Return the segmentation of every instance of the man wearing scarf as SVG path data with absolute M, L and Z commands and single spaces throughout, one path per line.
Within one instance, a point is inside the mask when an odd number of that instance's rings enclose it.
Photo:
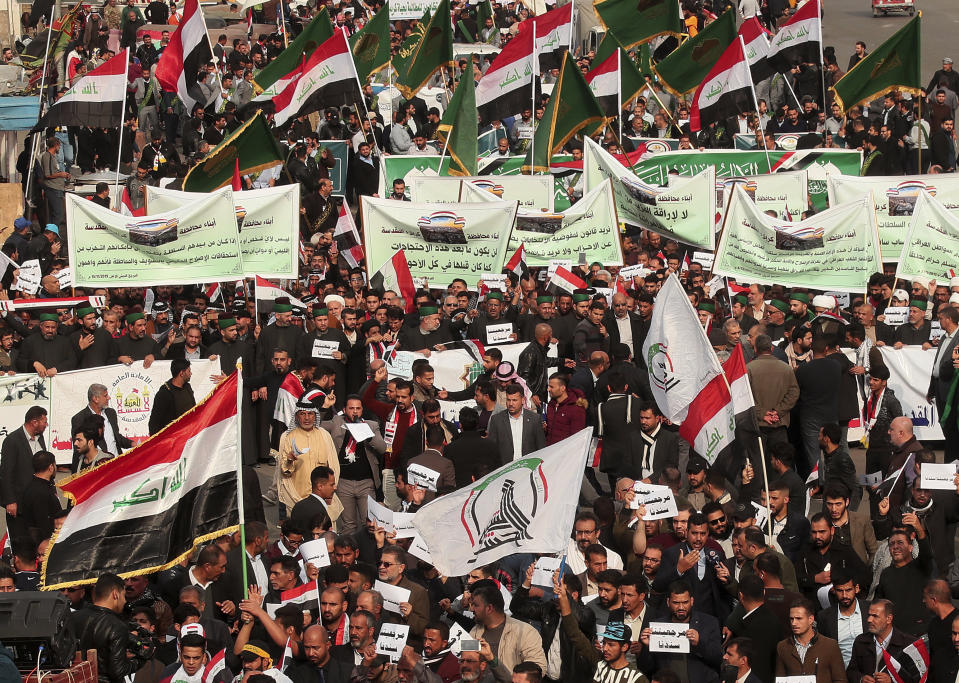
M 289 508 L 310 494 L 312 489 L 311 474 L 315 467 L 323 465 L 332 469 L 337 480 L 339 479 L 339 464 L 332 438 L 328 432 L 317 427 L 318 413 L 312 403 L 298 401 L 290 428 L 281 438 L 279 449 L 280 457 L 278 463 L 280 470 L 278 489 L 279 502 Z
M 419 420 L 420 416 L 413 402 L 411 382 L 400 379 L 395 380 L 394 400 L 393 404 L 377 400 L 376 394 L 379 387 L 387 378 L 388 372 L 385 364 L 381 359 L 370 363 L 373 370 L 373 381 L 369 383 L 362 397 L 363 406 L 376 415 L 384 422 L 384 440 L 387 446 L 384 456 L 383 484 L 384 494 L 387 504 L 396 503 L 395 487 L 393 469 L 402 450 L 409 428 Z
M 232 680 L 233 676 L 232 672 L 224 666 L 216 675 L 204 681 L 204 671 L 211 658 L 210 654 L 206 651 L 207 643 L 202 626 L 195 623 L 185 625 L 181 630 L 179 645 L 180 656 L 178 660 L 164 669 L 160 676 L 160 680 L 167 680 L 171 683 L 226 683 Z

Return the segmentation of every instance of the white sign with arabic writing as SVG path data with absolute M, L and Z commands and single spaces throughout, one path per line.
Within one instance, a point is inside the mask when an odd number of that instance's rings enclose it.
M 688 623 L 651 622 L 649 626 L 651 633 L 649 641 L 649 651 L 654 652 L 690 653 L 690 643 L 685 634 L 689 627 Z

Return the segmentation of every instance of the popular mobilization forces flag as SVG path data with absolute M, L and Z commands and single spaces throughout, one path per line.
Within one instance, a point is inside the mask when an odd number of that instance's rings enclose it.
M 370 77 L 387 66 L 390 58 L 389 21 L 389 1 L 371 17 L 361 30 L 353 34 L 349 39 L 350 47 L 360 82 L 365 85 Z
M 46 113 L 33 128 L 33 133 L 51 126 L 71 126 L 112 127 L 122 120 L 122 111 L 124 95 L 127 82 L 127 72 L 129 49 L 121 52 L 83 77 L 50 107 Z
M 338 29 L 332 37 L 317 48 L 303 67 L 302 72 L 280 93 L 272 99 L 276 111 L 274 121 L 276 126 L 280 126 L 290 119 L 300 115 L 308 114 L 328 106 L 338 107 L 357 104 L 362 97 L 352 56 L 343 31 Z
M 476 113 L 475 82 L 471 71 L 465 71 L 461 77 L 436 132 L 440 144 L 445 146 L 451 158 L 448 173 L 454 176 L 477 176 L 478 132 L 478 123 Z
M 155 75 L 163 90 L 167 92 L 175 92 L 188 110 L 192 110 L 200 95 L 196 89 L 198 73 L 202 67 L 211 61 L 212 54 L 202 11 L 197 0 L 186 0 L 181 20 L 162 53 L 155 69 Z
M 449 0 L 442 0 L 431 16 L 418 23 L 413 33 L 401 47 L 391 63 L 397 74 L 395 85 L 405 98 L 410 99 L 422 88 L 439 69 L 453 63 L 453 35 L 450 15 Z
M 463 488 L 432 501 L 416 512 L 413 523 L 428 548 L 434 566 L 444 575 L 461 575 L 514 553 L 559 553 L 564 549 L 571 533 L 577 500 L 570 492 L 579 491 L 593 431 L 585 429 L 566 439 L 513 461 Z
M 534 33 L 530 31 L 519 34 L 511 40 L 495 59 L 476 87 L 476 106 L 485 122 L 501 119 L 520 113 L 524 108 L 532 108 L 534 73 L 538 73 L 538 66 L 534 67 Z
M 237 478 L 238 373 L 234 373 L 211 393 L 204 401 L 136 448 L 68 479 L 58 485 L 75 506 L 52 541 L 43 563 L 43 585 L 48 590 L 90 583 L 107 571 L 123 577 L 156 572 L 176 564 L 203 542 L 237 530 Z
M 643 345 L 643 355 L 646 360 L 652 393 L 663 415 L 670 421 L 681 422 L 686 419 L 691 404 L 712 379 L 722 374 L 722 368 L 688 299 L 675 275 L 670 275 L 664 283 L 658 296 L 649 331 Z
M 707 127 L 712 123 L 720 123 L 733 116 L 753 108 L 752 91 L 753 87 L 751 73 L 742 48 L 742 42 L 738 37 L 725 51 L 695 92 L 690 110 L 690 129 L 695 132 Z
M 617 39 L 628 49 L 662 35 L 680 36 L 682 29 L 682 19 L 679 3 L 672 0 L 636 0 L 605 0 L 601 2 L 594 2 L 593 7 L 603 26 L 609 31 L 615 30 Z
M 209 192 L 231 183 L 234 169 L 238 168 L 241 175 L 256 173 L 284 162 L 284 157 L 261 111 L 248 120 L 213 149 L 204 158 L 188 171 L 183 183 L 183 190 L 193 192 Z
M 728 10 L 694 37 L 684 42 L 681 46 L 655 65 L 654 69 L 666 89 L 677 95 L 681 95 L 695 89 L 704 79 L 726 49 L 737 38 L 735 11 Z
M 272 87 L 302 63 L 304 56 L 308 57 L 315 49 L 333 36 L 333 28 L 326 7 L 321 7 L 320 11 L 301 33 L 273 60 L 261 70 L 254 75 L 254 84 L 259 92 L 267 91 L 274 95 L 282 91 L 282 87 Z
M 573 27 L 572 14 L 573 3 L 569 3 L 561 7 L 547 12 L 539 16 L 529 18 L 519 24 L 518 31 L 532 30 L 534 25 L 536 33 L 535 44 L 535 49 L 539 58 L 540 72 L 560 67 L 563 54 L 570 48 Z
M 871 52 L 842 77 L 830 90 L 834 93 L 836 101 L 844 112 L 861 103 L 866 102 L 891 89 L 896 89 L 918 95 L 924 84 L 920 70 L 920 28 L 921 12 L 902 28 Z
M 605 125 L 606 117 L 580 70 L 567 51 L 559 77 L 551 94 L 542 119 L 536 129 L 532 148 L 523 166 L 524 172 L 531 168 L 533 172 L 549 172 L 549 160 L 551 155 L 557 153 L 568 140 L 579 131 L 583 131 L 584 135 L 591 136 Z
M 819 0 L 807 0 L 786 23 L 781 26 L 771 41 L 769 52 L 769 60 L 775 70 L 786 73 L 794 64 L 805 62 L 818 64 L 822 63 L 822 37 Z

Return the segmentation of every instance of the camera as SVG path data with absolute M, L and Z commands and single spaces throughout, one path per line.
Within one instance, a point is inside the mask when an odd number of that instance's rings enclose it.
M 156 644 L 151 633 L 146 629 L 135 622 L 131 622 L 128 624 L 130 632 L 126 648 L 127 650 L 134 658 L 145 662 L 153 658 L 156 648 Z

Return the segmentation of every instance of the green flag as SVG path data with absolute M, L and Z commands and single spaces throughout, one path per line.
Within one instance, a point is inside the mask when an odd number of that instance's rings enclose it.
M 536 129 L 531 152 L 527 154 L 523 167 L 523 172 L 549 172 L 549 159 L 575 134 L 581 131 L 588 136 L 600 130 L 606 123 L 606 118 L 602 108 L 596 100 L 582 73 L 573 60 L 566 51 L 559 77 L 551 94 L 542 119 Z
M 278 145 L 262 112 L 258 111 L 255 115 L 213 149 L 188 172 L 183 182 L 183 190 L 193 192 L 210 192 L 231 182 L 235 165 L 234 160 L 238 158 L 240 175 L 262 171 L 284 161 L 284 156 Z
M 400 48 L 392 63 L 397 74 L 396 87 L 406 99 L 410 99 L 425 85 L 434 74 L 444 66 L 453 64 L 453 33 L 450 17 L 449 0 L 442 0 L 431 17 L 428 12 L 417 26 L 415 31 Z
M 259 92 L 268 91 L 273 84 L 291 72 L 299 66 L 304 56 L 308 58 L 315 48 L 333 36 L 333 27 L 327 11 L 324 6 L 315 17 L 292 43 L 265 67 L 254 75 L 254 84 Z
M 464 71 L 460 79 L 447 108 L 437 129 L 437 137 L 441 144 L 445 144 L 451 158 L 448 174 L 456 176 L 477 176 L 478 134 L 478 123 L 475 99 L 475 84 L 471 70 Z
M 694 37 L 687 40 L 653 68 L 666 89 L 680 97 L 684 94 L 697 88 L 726 49 L 737 37 L 735 11 L 727 11 Z
M 362 29 L 349 38 L 349 42 L 360 83 L 365 85 L 371 76 L 389 65 L 390 53 L 389 3 L 387 2 L 370 20 Z
M 861 103 L 867 102 L 892 89 L 919 95 L 924 82 L 920 73 L 921 35 L 920 26 L 921 12 L 903 27 L 861 60 L 830 89 L 835 94 L 835 100 L 844 112 Z
M 478 4 L 476 9 L 477 23 L 477 42 L 479 39 L 479 33 L 485 26 L 485 20 L 489 18 L 493 19 L 493 25 L 494 29 L 498 29 L 496 22 L 496 18 L 492 8 L 490 0 L 484 0 Z
M 591 69 L 597 67 L 610 57 L 616 49 L 621 50 L 620 57 L 620 77 L 621 101 L 625 104 L 637 96 L 646 86 L 646 81 L 640 73 L 631 57 L 626 52 L 613 32 L 608 31 L 603 38 L 591 63 Z M 648 44 L 642 44 L 641 50 L 648 50 Z
M 629 48 L 662 35 L 681 35 L 683 25 L 679 3 L 675 0 L 604 0 L 598 3 L 594 0 L 593 7 L 603 26 L 609 31 L 612 27 L 616 27 L 618 37 L 625 47 Z

